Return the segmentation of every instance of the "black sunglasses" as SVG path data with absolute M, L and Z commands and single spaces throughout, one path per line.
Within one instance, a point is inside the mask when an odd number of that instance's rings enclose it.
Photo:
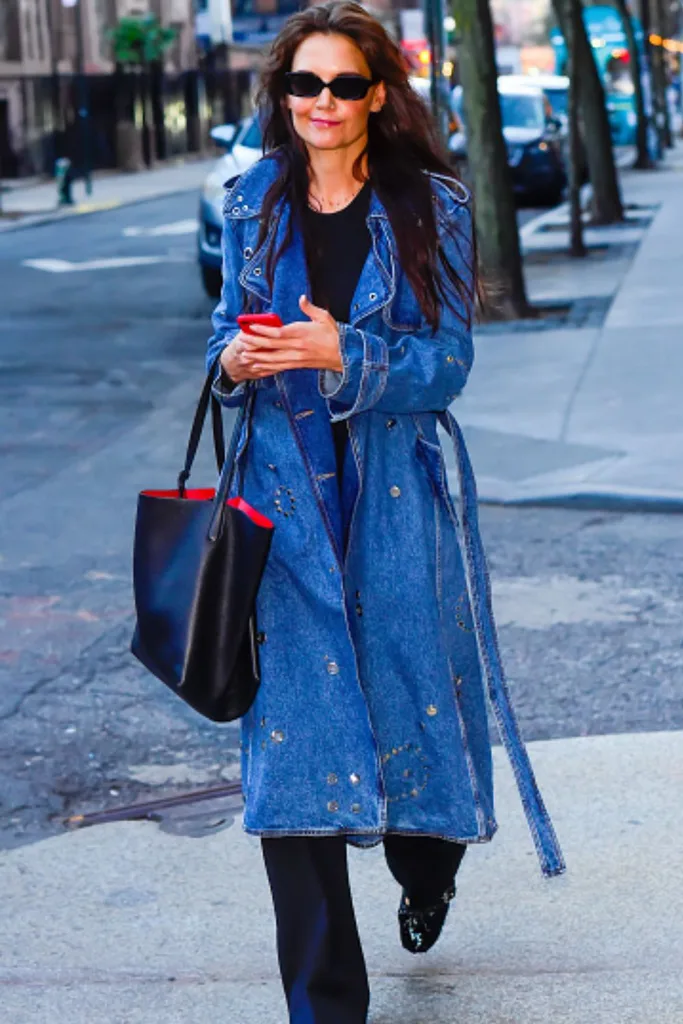
M 287 92 L 293 96 L 303 98 L 313 98 L 318 96 L 326 86 L 335 98 L 348 101 L 361 100 L 365 98 L 371 86 L 377 81 L 358 74 L 349 73 L 337 75 L 331 82 L 324 82 L 317 74 L 307 71 L 288 72 L 285 76 Z

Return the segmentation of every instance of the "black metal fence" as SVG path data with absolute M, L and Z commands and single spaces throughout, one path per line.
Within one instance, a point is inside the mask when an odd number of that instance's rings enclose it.
M 78 172 L 87 164 L 91 169 L 131 168 L 136 161 L 148 166 L 156 161 L 201 151 L 207 146 L 209 129 L 217 124 L 234 122 L 248 112 L 253 80 L 250 71 L 210 70 L 190 70 L 171 77 L 159 68 L 152 67 L 143 73 L 119 72 L 104 76 L 88 75 L 84 82 L 76 76 L 52 76 L 21 79 L 23 124 L 21 137 L 12 137 L 8 127 L 0 143 L 0 178 L 54 173 L 55 159 L 69 156 Z M 84 110 L 88 111 L 87 120 L 81 115 Z

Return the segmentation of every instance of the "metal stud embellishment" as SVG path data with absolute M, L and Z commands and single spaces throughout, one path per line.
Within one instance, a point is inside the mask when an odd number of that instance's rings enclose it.
M 420 745 L 408 741 L 388 751 L 381 756 L 382 769 L 388 804 L 416 798 L 426 789 L 429 782 L 430 770 L 427 758 Z
M 261 268 L 259 267 L 253 269 L 254 276 L 261 276 L 262 272 Z
M 369 299 L 372 303 L 373 302 L 377 299 L 377 293 L 373 292 L 372 292 L 370 293 L 369 294 Z
M 338 664 L 332 660 L 327 663 L 327 671 L 330 675 L 334 675 L 339 674 L 340 669 Z
M 455 361 L 455 357 L 451 354 L 449 354 L 446 358 L 446 362 L 450 364 L 454 362 Z
M 353 803 L 352 805 L 351 803 L 351 809 L 352 813 L 356 814 L 360 813 L 361 809 L 361 805 L 357 803 Z
M 253 249 L 250 247 L 246 247 L 244 250 L 243 254 L 246 259 L 250 259 L 253 255 Z
M 394 428 L 397 424 L 397 420 L 393 418 L 389 418 L 386 422 L 386 428 L 390 430 Z
M 280 485 L 275 492 L 274 503 L 277 513 L 287 517 L 294 515 L 296 508 L 296 499 L 291 489 Z
M 396 484 L 390 487 L 389 492 L 392 497 L 396 498 L 400 497 L 401 493 L 401 489 Z
M 271 738 L 274 743 L 283 743 L 285 736 L 283 730 L 276 729 L 271 732 Z
M 472 633 L 474 631 L 471 621 L 471 616 L 466 592 L 462 592 L 456 604 L 455 615 L 457 624 L 459 628 L 466 632 Z
M 339 805 L 337 801 L 333 800 L 328 802 L 327 807 L 328 811 L 333 813 L 339 811 Z
M 338 777 L 334 772 L 330 772 L 327 777 L 327 783 L 330 785 L 336 785 L 338 782 Z
M 426 714 L 431 717 L 435 717 L 438 713 L 438 709 L 436 705 L 431 704 L 426 707 Z
M 350 780 L 353 785 L 359 785 L 361 780 L 359 774 L 358 774 L 354 772 L 350 776 Z
M 256 634 L 256 641 L 260 646 L 266 642 L 267 637 L 266 633 L 262 631 L 258 631 Z

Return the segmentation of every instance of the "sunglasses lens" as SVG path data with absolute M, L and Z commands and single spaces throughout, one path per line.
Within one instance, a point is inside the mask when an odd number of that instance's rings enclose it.
M 359 75 L 340 75 L 334 79 L 330 86 L 331 91 L 337 99 L 349 101 L 360 100 L 365 98 L 372 84 L 371 80 Z
M 287 74 L 286 79 L 287 89 L 290 94 L 297 97 L 307 98 L 311 98 L 319 95 L 323 87 L 323 83 L 317 75 L 309 72 L 292 72 Z

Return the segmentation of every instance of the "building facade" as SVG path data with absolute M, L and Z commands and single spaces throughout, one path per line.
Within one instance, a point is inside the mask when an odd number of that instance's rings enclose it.
M 177 38 L 167 54 L 165 65 L 171 74 L 196 66 L 197 58 L 195 40 L 193 0 L 79 0 L 75 6 L 64 6 L 62 0 L 0 0 L 0 178 L 45 171 L 50 156 L 45 152 L 46 140 L 63 127 L 59 123 L 65 100 L 64 87 L 79 70 L 79 40 L 82 46 L 82 68 L 89 77 L 110 76 L 114 69 L 109 34 L 120 18 L 128 15 L 155 14 L 164 25 L 176 28 Z

